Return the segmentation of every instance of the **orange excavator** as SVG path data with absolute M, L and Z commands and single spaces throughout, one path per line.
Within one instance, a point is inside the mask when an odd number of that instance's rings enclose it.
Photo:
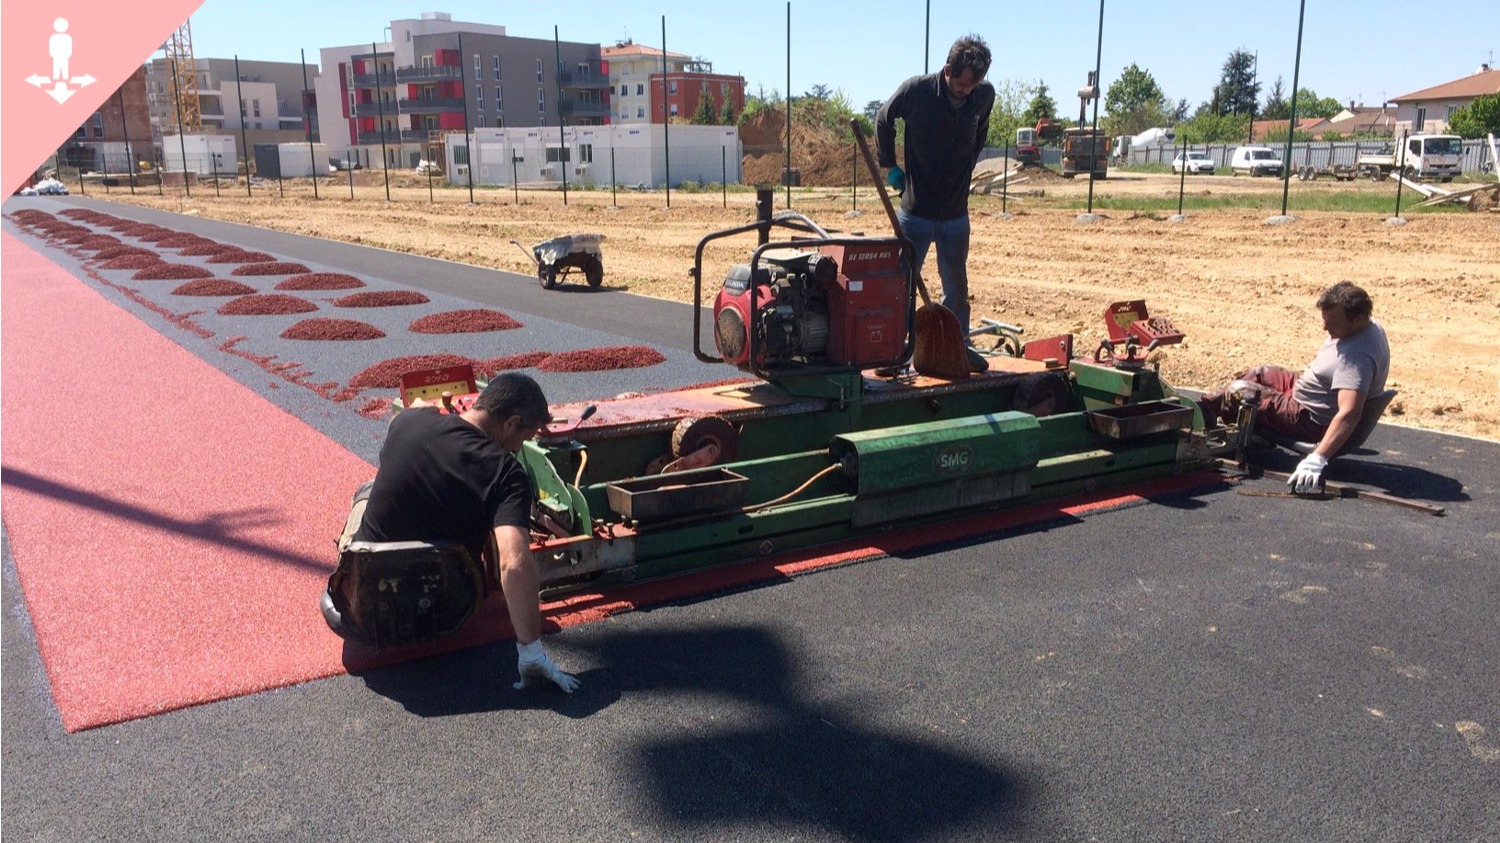
M 1019 127 L 1016 131 L 1016 145 L 1014 159 L 1021 168 L 1042 166 L 1040 147 L 1041 141 L 1054 140 L 1062 136 L 1063 126 L 1043 117 L 1032 127 Z

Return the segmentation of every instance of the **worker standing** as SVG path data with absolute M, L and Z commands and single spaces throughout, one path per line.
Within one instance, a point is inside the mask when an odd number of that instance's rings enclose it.
M 967 267 L 970 239 L 968 200 L 973 171 L 986 141 L 995 95 L 993 86 L 985 80 L 991 61 L 991 51 L 980 37 L 972 34 L 953 42 L 941 72 L 913 77 L 903 82 L 879 110 L 876 121 L 877 164 L 887 169 L 887 181 L 901 196 L 898 218 L 904 235 L 914 243 L 916 268 L 919 273 L 929 248 L 935 246 L 943 295 L 941 304 L 953 312 L 966 332 L 970 325 Z M 896 120 L 905 121 L 904 167 L 896 161 Z M 969 368 L 979 372 L 988 368 L 982 356 L 968 347 Z

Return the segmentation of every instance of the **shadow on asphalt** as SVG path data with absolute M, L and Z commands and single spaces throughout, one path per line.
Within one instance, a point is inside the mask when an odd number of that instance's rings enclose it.
M 800 676 L 786 646 L 774 633 L 751 625 L 648 632 L 596 634 L 555 641 L 550 648 L 563 665 L 581 660 L 570 654 L 584 652 L 601 667 L 580 673 L 581 687 L 573 696 L 550 690 L 515 692 L 512 647 L 506 642 L 371 671 L 361 677 L 369 688 L 422 717 L 440 717 L 489 711 L 547 709 L 572 718 L 590 717 L 628 696 L 649 704 L 650 698 L 672 697 L 671 710 L 685 712 L 688 727 L 639 739 L 619 762 L 640 771 L 633 781 L 670 821 L 714 838 L 740 822 L 757 828 L 799 826 L 856 841 L 901 841 L 945 838 L 961 828 L 984 828 L 1002 837 L 1016 831 L 1027 790 L 1022 775 L 981 759 L 953 744 L 870 727 L 871 713 L 858 700 L 830 703 L 809 698 L 805 686 L 816 678 Z
M 1333 461 L 1324 474 L 1325 479 L 1342 483 L 1373 487 L 1385 493 L 1409 499 L 1453 503 L 1470 501 L 1471 497 L 1458 479 L 1417 467 L 1385 461 L 1378 451 L 1362 448 Z M 1301 459 L 1301 455 L 1277 448 L 1263 448 L 1247 451 L 1251 464 L 1273 471 L 1293 472 Z

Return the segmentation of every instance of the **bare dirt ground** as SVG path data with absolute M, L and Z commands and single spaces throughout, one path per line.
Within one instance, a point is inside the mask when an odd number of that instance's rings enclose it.
M 1390 385 L 1401 393 L 1389 412 L 1390 421 L 1495 439 L 1500 431 L 1500 213 L 1410 213 L 1402 227 L 1386 224 L 1387 213 L 1298 212 L 1296 203 L 1317 190 L 1346 189 L 1327 182 L 1292 183 L 1291 224 L 1267 225 L 1268 212 L 1236 210 L 1191 212 L 1183 222 L 1168 221 L 1168 212 L 1103 211 L 1099 221 L 1081 225 L 1074 210 L 1036 210 L 1036 190 L 1054 202 L 1059 195 L 1087 195 L 1088 183 L 1043 175 L 1017 187 L 1002 217 L 1000 196 L 976 196 L 971 204 L 973 235 L 970 269 L 974 318 L 987 316 L 1024 327 L 1027 338 L 1074 332 L 1079 352 L 1090 352 L 1105 335 L 1103 314 L 1109 302 L 1144 298 L 1153 315 L 1169 316 L 1188 338 L 1160 355 L 1163 375 L 1176 386 L 1203 387 L 1222 383 L 1238 370 L 1263 362 L 1301 370 L 1323 338 L 1314 302 L 1319 291 L 1336 280 L 1349 279 L 1369 289 L 1394 349 Z M 681 193 L 620 191 L 584 190 L 540 192 L 487 189 L 475 191 L 437 186 L 430 195 L 425 179 L 407 174 L 394 181 L 388 203 L 380 173 L 360 173 L 351 198 L 345 175 L 321 184 L 315 201 L 309 183 L 257 189 L 250 199 L 243 188 L 196 186 L 190 198 L 141 190 L 134 197 L 115 189 L 108 199 L 530 274 L 535 268 L 511 238 L 527 245 L 576 230 L 604 232 L 605 286 L 660 298 L 691 301 L 694 249 L 705 234 L 754 220 L 754 193 Z M 853 198 L 847 188 L 793 191 L 790 207 L 832 230 L 888 234 L 888 223 L 875 195 L 866 188 Z M 1095 196 L 1177 196 L 1175 176 L 1118 174 L 1095 184 Z M 752 235 L 706 251 L 703 284 L 710 299 L 729 263 L 743 262 L 755 245 Z M 1190 177 L 1187 190 L 1198 193 L 1282 192 L 1279 180 L 1218 177 Z M 776 210 L 787 209 L 787 194 L 776 190 Z

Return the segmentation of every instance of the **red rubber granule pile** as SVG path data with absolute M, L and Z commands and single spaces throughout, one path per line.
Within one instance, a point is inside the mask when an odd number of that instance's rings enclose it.
M 154 251 L 140 247 L 121 245 L 105 247 L 95 255 L 95 259 L 108 261 L 117 258 L 134 255 L 157 257 Z
M 308 267 L 300 263 L 271 261 L 269 262 L 260 262 L 248 263 L 232 270 L 231 274 L 239 276 L 255 276 L 287 274 L 309 273 Z
M 208 256 L 242 251 L 238 246 L 217 243 L 210 240 L 181 249 L 179 253 L 184 256 Z
M 276 259 L 270 254 L 237 249 L 232 252 L 220 253 L 208 259 L 208 263 L 226 263 L 245 264 L 259 262 L 272 262 Z
M 280 315 L 310 312 L 317 310 L 317 305 L 305 299 L 293 296 L 280 294 L 252 294 L 228 301 L 216 311 L 221 315 Z
M 448 353 L 441 353 L 393 358 L 380 362 L 361 371 L 350 380 L 349 385 L 354 388 L 399 388 L 402 375 L 415 371 L 461 365 L 471 365 L 475 362 L 470 358 Z
M 104 269 L 128 269 L 137 270 L 146 268 L 162 262 L 161 258 L 153 254 L 132 254 L 109 260 L 100 266 Z
M 501 312 L 483 309 L 467 309 L 433 314 L 419 318 L 409 325 L 409 330 L 415 333 L 434 334 L 467 333 L 509 330 L 522 327 L 522 324 Z
M 325 318 L 314 318 L 300 321 L 290 326 L 279 335 L 284 339 L 305 340 L 362 340 L 379 339 L 385 337 L 385 333 L 374 326 L 356 320 Z
M 550 356 L 550 352 L 534 351 L 484 360 L 475 364 L 476 371 L 487 376 L 503 371 L 534 367 Z
M 356 293 L 336 299 L 331 303 L 338 307 L 378 307 L 423 304 L 430 301 L 425 295 L 414 291 L 371 291 L 373 292 Z
M 364 282 L 354 276 L 341 273 L 307 273 L 288 278 L 276 284 L 274 289 L 281 290 L 331 290 L 360 288 L 365 286 Z
M 664 362 L 666 357 L 648 346 L 620 346 L 577 350 L 551 355 L 536 366 L 539 370 L 553 372 L 586 372 L 646 367 Z
M 215 242 L 201 236 L 188 234 L 177 234 L 156 242 L 159 248 L 179 249 Z
M 99 251 L 116 245 L 120 245 L 120 241 L 116 238 L 108 235 L 94 235 L 84 239 L 76 244 L 78 249 L 86 251 Z
M 171 291 L 174 295 L 197 296 L 243 296 L 255 293 L 256 289 L 241 282 L 226 279 L 207 278 L 191 281 L 180 286 Z
M 209 278 L 213 277 L 213 272 L 205 268 L 193 265 L 168 263 L 163 261 L 159 261 L 154 264 L 138 271 L 131 277 L 135 280 L 159 280 Z

